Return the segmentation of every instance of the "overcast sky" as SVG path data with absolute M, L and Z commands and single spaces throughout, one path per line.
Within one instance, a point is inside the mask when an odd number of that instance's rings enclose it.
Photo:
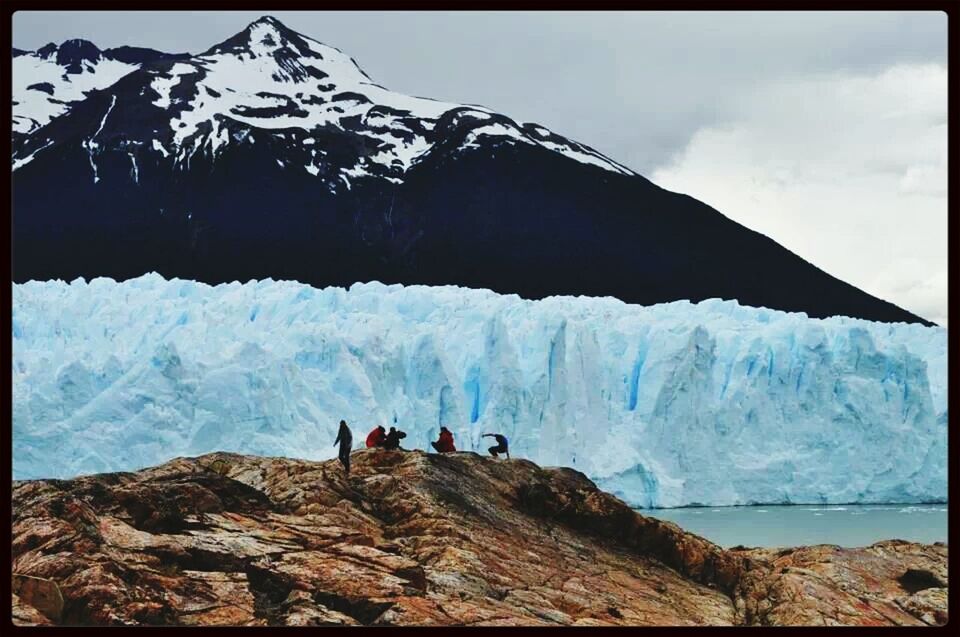
M 290 28 L 348 52 L 375 81 L 400 92 L 490 107 L 520 121 L 534 121 L 593 147 L 668 188 L 699 198 L 733 219 L 767 235 L 823 269 L 871 293 L 944 325 L 947 321 L 947 16 L 936 12 L 687 12 L 277 12 L 270 12 Z M 199 52 L 237 32 L 265 12 L 16 12 L 13 27 L 14 47 L 29 49 L 75 37 L 87 38 L 102 48 L 129 44 L 176 52 Z

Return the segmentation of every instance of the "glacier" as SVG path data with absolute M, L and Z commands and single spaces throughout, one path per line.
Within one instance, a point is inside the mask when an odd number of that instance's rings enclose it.
M 499 431 L 511 440 L 511 456 L 577 469 L 636 507 L 789 503 L 945 502 L 947 495 L 947 329 L 916 324 L 888 324 L 841 317 L 820 320 L 716 299 L 636 307 L 611 298 L 555 297 L 533 301 L 476 289 L 358 283 L 348 288 L 317 289 L 297 282 L 265 280 L 212 286 L 150 274 L 131 280 L 34 281 L 12 285 L 13 478 L 70 477 L 86 473 L 129 470 L 215 450 L 316 459 L 334 458 L 337 423 L 342 417 L 351 425 L 357 448 L 377 423 L 406 430 L 405 447 L 427 450 L 443 424 L 454 433 L 458 449 L 484 452 L 491 443 L 480 434 Z

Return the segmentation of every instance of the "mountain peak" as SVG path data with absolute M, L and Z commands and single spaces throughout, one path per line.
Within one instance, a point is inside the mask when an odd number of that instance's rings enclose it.
M 52 42 L 36 50 L 35 54 L 44 59 L 55 59 L 56 64 L 66 67 L 67 73 L 75 74 L 83 72 L 82 65 L 85 62 L 91 63 L 101 59 L 102 51 L 93 43 L 84 39 L 76 38 L 64 41 L 58 46 Z
M 50 42 L 45 45 L 37 49 L 36 52 L 37 55 L 43 58 L 49 58 L 56 54 L 58 47 L 54 42 Z
M 58 50 L 57 56 L 59 64 L 68 64 L 86 60 L 91 61 L 98 59 L 101 54 L 100 49 L 93 43 L 84 39 L 71 39 L 63 42 L 60 46 Z
M 273 16 L 266 15 L 249 24 L 246 29 L 242 32 L 248 34 L 252 39 L 255 37 L 261 39 L 271 37 L 278 37 L 283 40 L 300 40 L 304 37 L 299 34 L 285 25 Z
M 233 36 L 209 49 L 204 55 L 227 54 L 241 55 L 248 54 L 258 57 L 274 54 L 284 49 L 290 54 L 301 56 L 315 57 L 311 48 L 303 36 L 289 28 L 273 16 L 265 15 L 251 23 L 244 29 Z
M 282 22 L 273 16 L 269 15 L 264 15 L 249 25 L 251 26 L 261 24 L 271 25 L 278 28 L 290 30 Z

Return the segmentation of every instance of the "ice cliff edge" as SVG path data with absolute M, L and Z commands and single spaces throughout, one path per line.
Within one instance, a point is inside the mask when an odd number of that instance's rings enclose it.
M 108 279 L 19 283 L 13 288 L 13 453 L 15 478 L 61 477 L 150 466 L 178 455 L 195 455 L 220 449 L 253 454 L 330 458 L 338 420 L 347 419 L 358 443 L 375 424 L 396 425 L 408 432 L 407 446 L 426 450 L 441 424 L 453 431 L 459 449 L 485 449 L 478 436 L 486 430 L 508 435 L 513 453 L 545 465 L 573 466 L 630 503 L 642 506 L 757 503 L 929 502 L 946 500 L 946 329 L 838 318 L 820 320 L 718 300 L 636 307 L 610 298 L 556 297 L 535 301 L 468 288 L 357 284 L 347 290 L 268 280 L 212 286 L 151 275 L 118 283 Z

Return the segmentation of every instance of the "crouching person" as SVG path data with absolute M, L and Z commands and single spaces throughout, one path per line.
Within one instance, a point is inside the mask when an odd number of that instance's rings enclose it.
M 499 457 L 499 454 L 505 454 L 508 460 L 510 457 L 508 447 L 508 439 L 504 436 L 500 434 L 485 433 L 480 437 L 493 437 L 497 441 L 497 445 L 489 448 L 489 452 L 494 458 Z
M 431 442 L 432 447 L 439 453 L 448 453 L 456 451 L 453 435 L 447 428 L 442 426 L 440 429 L 439 437 L 437 441 Z
M 365 443 L 367 448 L 383 447 L 386 439 L 386 429 L 381 425 L 372 430 L 368 435 Z
M 400 440 L 406 437 L 406 433 L 402 431 L 398 430 L 394 427 L 390 427 L 390 429 L 386 436 L 385 440 L 382 446 L 386 449 L 393 450 L 400 448 Z

